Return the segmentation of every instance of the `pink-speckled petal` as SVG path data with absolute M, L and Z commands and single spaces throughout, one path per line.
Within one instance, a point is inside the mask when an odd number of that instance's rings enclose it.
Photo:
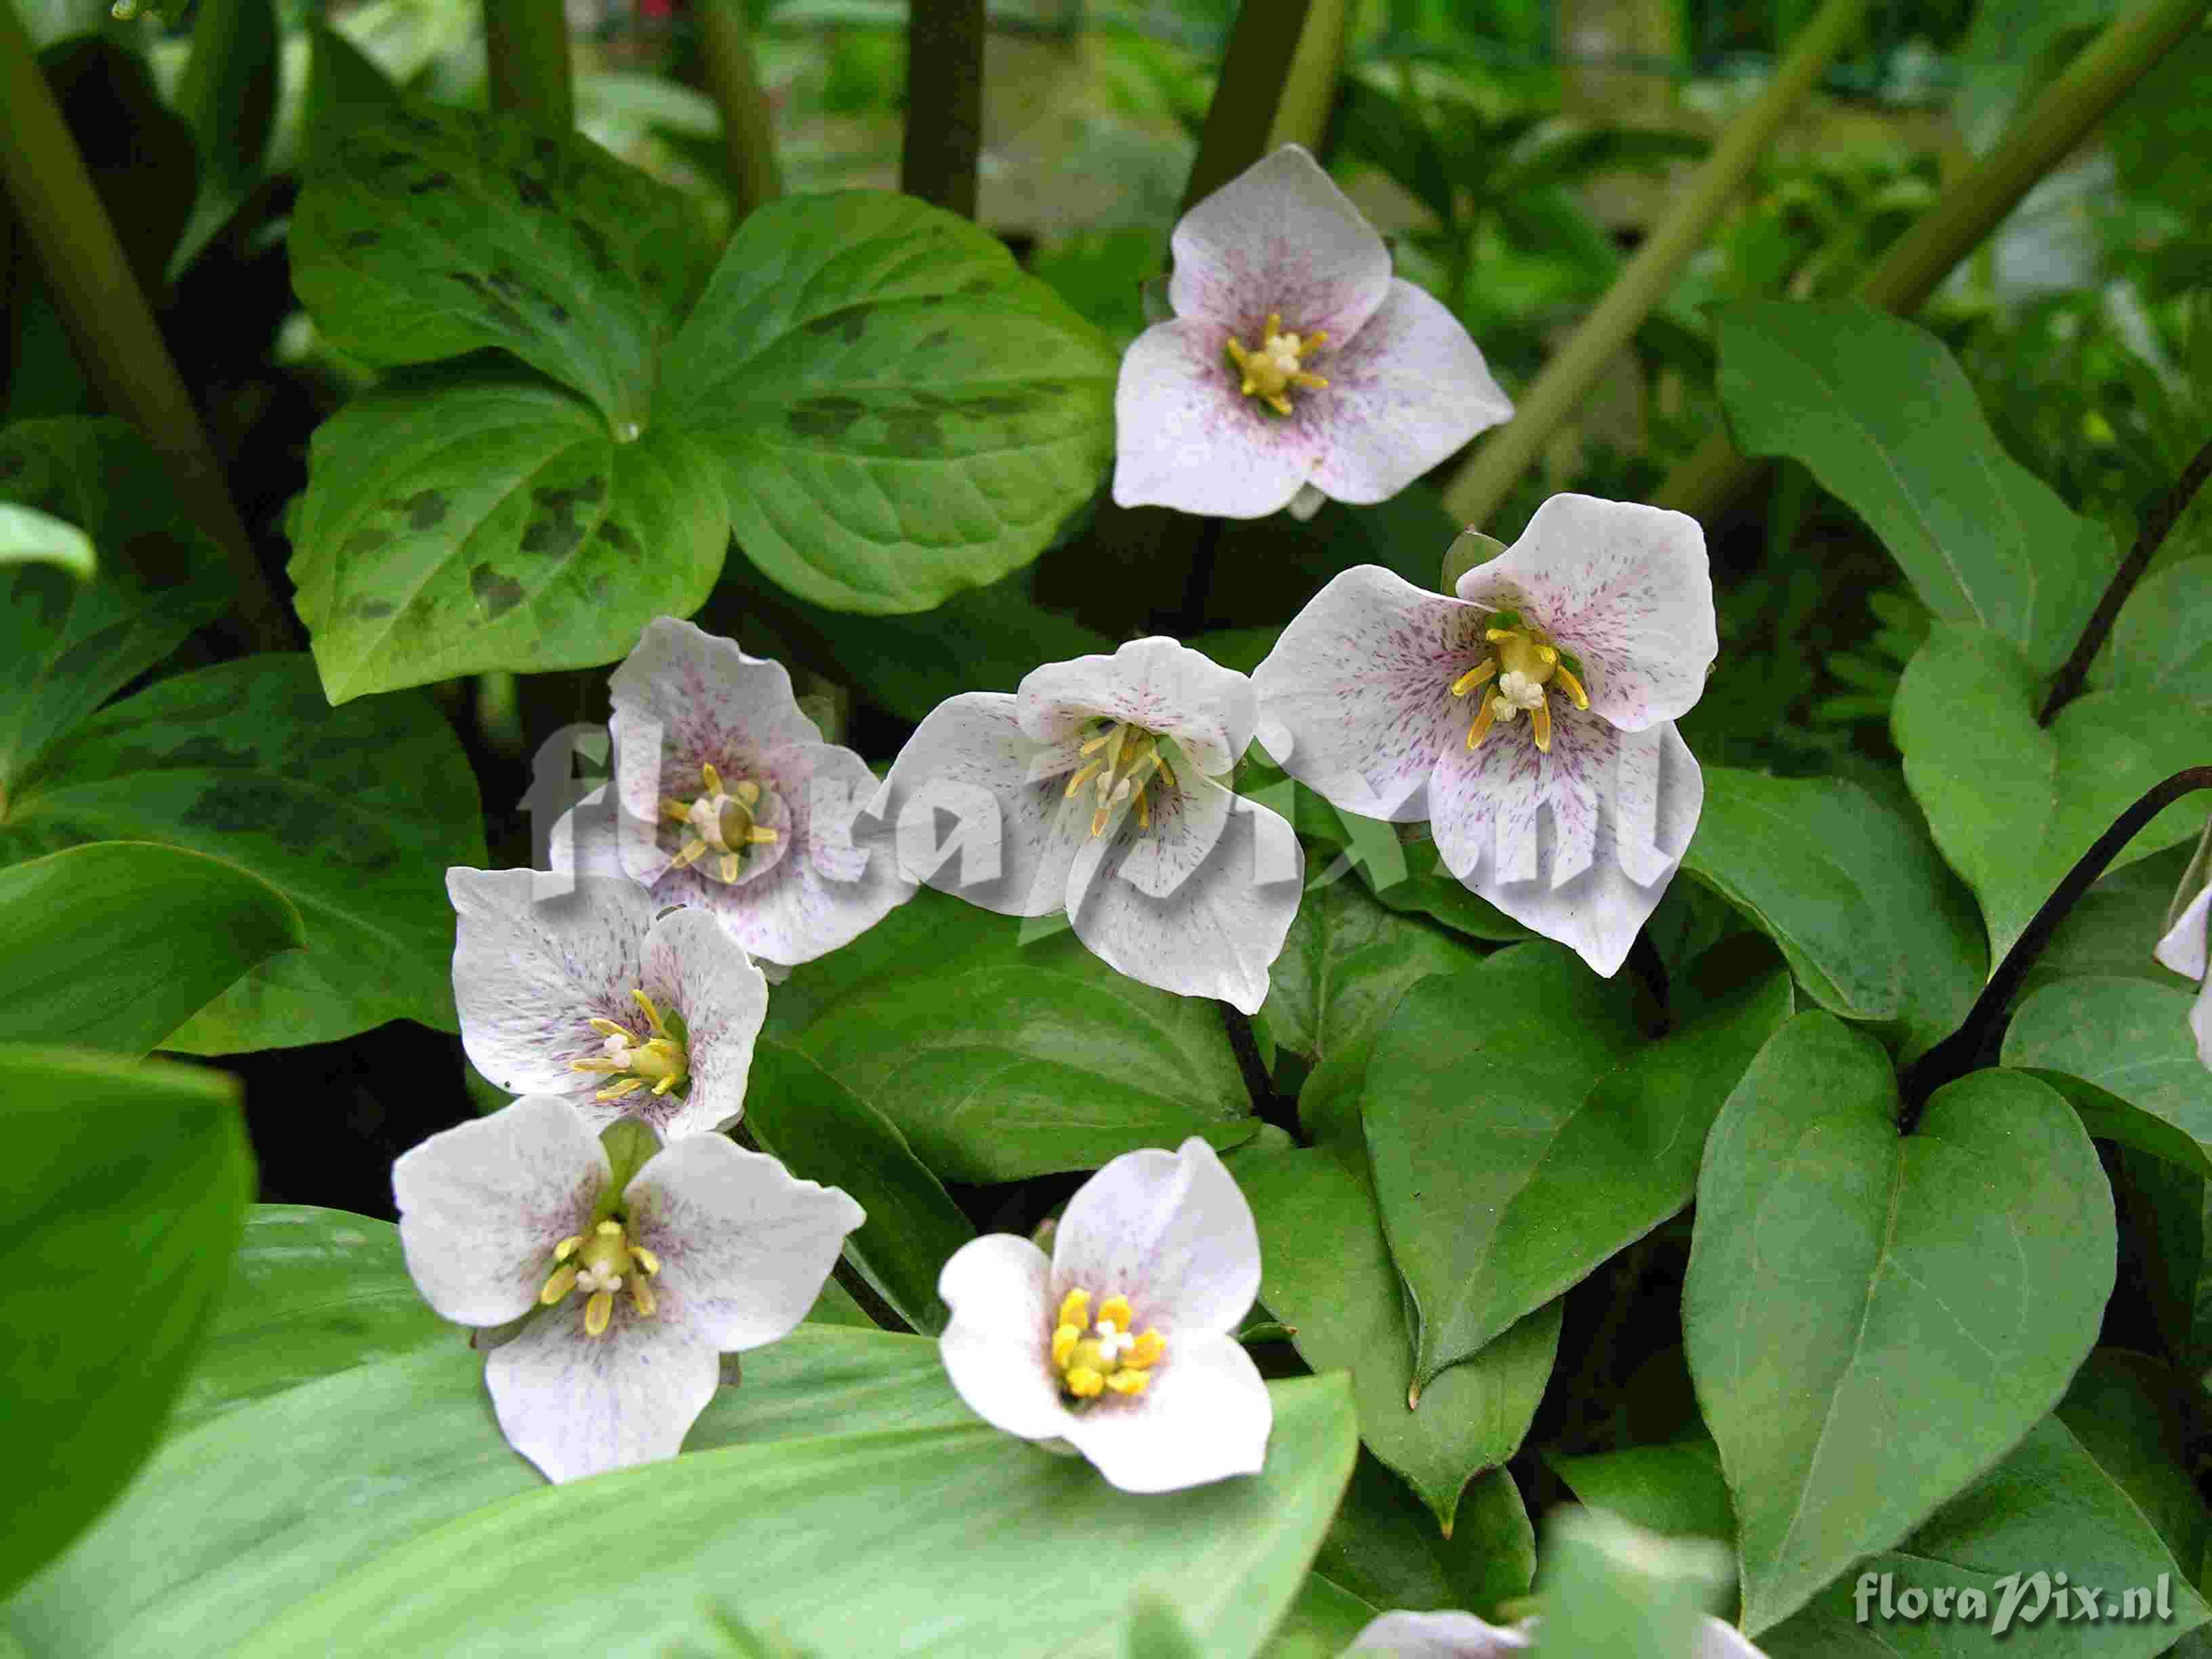
M 1510 417 L 1513 405 L 1492 376 L 1481 352 L 1452 313 L 1426 292 L 1402 280 L 1393 280 L 1386 301 L 1357 336 L 1336 350 L 1324 350 L 1306 365 L 1328 380 L 1328 387 L 1300 395 L 1301 416 L 1316 425 L 1321 441 L 1312 484 L 1327 495 L 1348 503 L 1368 504 L 1386 501 L 1452 454 L 1479 433 Z
M 1494 726 L 1479 750 L 1448 750 L 1431 781 L 1436 844 L 1446 865 L 1464 884 L 1513 919 L 1573 948 L 1601 975 L 1614 974 L 1679 866 L 1703 805 L 1702 772 L 1672 723 L 1626 733 L 1553 698 L 1553 742 L 1548 756 L 1536 750 L 1523 719 Z
M 1177 1491 L 1261 1470 L 1272 1425 L 1272 1399 L 1253 1359 L 1231 1334 L 1195 1331 L 1174 1340 L 1151 1373 L 1151 1384 L 1142 1395 L 1127 1398 L 1106 1394 L 1074 1418 L 1065 1436 L 1109 1484 L 1124 1492 L 1147 1493 Z
M 673 1456 L 718 1385 L 719 1364 L 714 1350 L 695 1330 L 664 1317 L 640 1319 L 621 1292 L 610 1329 L 596 1339 L 583 1329 L 585 1298 L 578 1295 L 533 1319 L 512 1340 L 494 1350 L 486 1361 L 486 1381 L 500 1425 L 509 1443 L 556 1484 Z
M 1345 1659 L 1370 1656 L 1374 1659 L 1491 1659 L 1530 1649 L 1530 1637 L 1520 1629 L 1495 1627 L 1469 1613 L 1456 1611 L 1414 1612 L 1394 1610 L 1368 1623 L 1355 1638 Z
M 1252 740 L 1258 714 L 1251 679 L 1168 637 L 1156 635 L 1124 643 L 1111 654 L 1094 654 L 1040 666 L 1024 678 L 1016 695 L 1016 715 L 1023 731 L 1040 744 L 1059 745 L 1081 737 L 1085 720 L 1103 717 L 1171 737 L 1203 775 L 1216 776 L 1231 769 Z
M 1171 1341 L 1188 1334 L 1233 1333 L 1259 1294 L 1261 1268 L 1256 1224 L 1237 1182 L 1210 1144 L 1190 1136 L 1174 1152 L 1151 1147 L 1120 1155 L 1104 1165 L 1070 1199 L 1054 1236 L 1050 1298 L 1054 1306 L 1070 1290 L 1082 1288 L 1097 1298 L 1127 1295 L 1139 1326 L 1154 1326 Z
M 456 913 L 454 990 L 465 1051 L 483 1076 L 508 1093 L 555 1093 L 568 1097 L 586 1117 L 614 1117 L 592 1100 L 605 1079 L 574 1070 L 570 1062 L 601 1054 L 605 1039 L 588 1024 L 595 1018 L 615 1020 L 643 1037 L 647 1025 L 630 991 L 642 985 L 644 940 L 659 904 L 635 883 L 600 875 L 580 875 L 568 895 L 535 897 L 532 872 L 453 869 L 447 871 L 447 888 Z
M 1429 817 L 1429 780 L 1440 756 L 1463 739 L 1475 708 L 1470 698 L 1451 696 L 1449 686 L 1487 654 L 1482 636 L 1490 614 L 1479 607 L 1420 589 L 1382 567 L 1367 564 L 1337 574 L 1293 619 L 1252 677 L 1262 713 L 1262 738 L 1279 765 L 1339 807 L 1370 817 L 1404 822 Z
M 2170 969 L 2189 978 L 2203 980 L 2208 975 L 2208 957 L 2212 952 L 2212 884 L 2208 884 L 2185 907 L 2155 948 L 2155 960 Z
M 691 1328 L 714 1351 L 742 1352 L 779 1340 L 802 1321 L 833 1269 L 846 1237 L 866 1219 L 862 1207 L 842 1189 L 794 1177 L 775 1158 L 741 1149 L 724 1136 L 703 1135 L 672 1142 L 650 1158 L 629 1183 L 624 1197 L 633 1238 L 659 1256 L 660 1267 L 653 1279 L 660 1321 Z
M 759 756 L 787 744 L 822 743 L 822 732 L 798 707 L 787 671 L 778 662 L 750 657 L 730 640 L 710 635 L 689 622 L 663 617 L 646 625 L 638 645 L 610 678 L 617 777 L 626 809 L 641 818 L 653 818 L 663 797 L 689 800 L 700 793 L 702 763 L 712 763 L 732 780 L 747 776 Z
M 1458 582 L 1458 597 L 1499 609 L 1521 609 L 1581 659 L 1592 711 L 1623 730 L 1637 730 L 1679 718 L 1697 703 L 1718 648 L 1710 567 L 1702 531 L 1695 519 L 1667 509 L 1565 493 L 1548 498 L 1533 515 L 1520 538 L 1496 559 L 1469 569 Z
M 596 1133 L 564 1098 L 531 1094 L 488 1116 L 440 1133 L 404 1152 L 393 1164 L 392 1180 L 404 1255 L 423 1298 L 443 1317 L 477 1328 L 504 1324 L 537 1306 L 559 1242 L 583 1231 L 611 1171 Z
M 1001 1430 L 1033 1441 L 1061 1438 L 1073 1422 L 1048 1359 L 1055 1306 L 1049 1296 L 1050 1263 L 1041 1249 L 1025 1237 L 993 1233 L 969 1242 L 951 1255 L 939 1273 L 939 1291 L 951 1316 L 940 1340 L 940 1358 L 957 1391 L 976 1414 Z
M 711 912 L 687 908 L 671 912 L 653 922 L 644 945 L 644 988 L 664 1011 L 673 1009 L 685 1021 L 690 1075 L 686 1093 L 656 1097 L 644 1089 L 599 1108 L 611 1120 L 627 1108 L 654 1127 L 665 1139 L 710 1132 L 735 1121 L 743 1113 L 749 1066 L 768 1004 L 768 981 L 732 935 Z
M 1296 415 L 1280 417 L 1239 393 L 1239 379 L 1224 350 L 1231 331 L 1207 320 L 1182 319 L 1154 325 L 1133 342 L 1122 361 L 1116 388 L 1116 460 L 1113 498 L 1121 507 L 1162 506 L 1194 514 L 1242 519 L 1263 516 L 1289 506 L 1314 468 L 1318 453 L 1316 432 Z
M 1270 966 L 1279 952 L 1301 897 L 1304 857 L 1288 823 L 1267 808 L 1236 797 L 1211 780 L 1178 780 L 1181 788 L 1153 808 L 1151 828 L 1140 828 L 1134 811 L 1126 810 L 1078 853 L 1070 876 L 1068 911 L 1077 935 L 1093 953 L 1127 977 L 1184 995 L 1218 998 L 1254 1014 L 1267 994 Z M 1177 844 L 1162 848 L 1145 845 L 1150 836 L 1175 836 Z M 1159 895 L 1147 890 L 1172 882 L 1171 890 Z
M 1168 295 L 1176 316 L 1254 331 L 1270 312 L 1280 312 L 1286 329 L 1304 334 L 1323 330 L 1339 343 L 1355 336 L 1382 302 L 1390 281 L 1389 252 L 1377 233 L 1303 147 L 1285 144 L 1197 204 L 1177 224 L 1171 239 L 1173 265 Z
M 1095 798 L 1088 789 L 1070 799 L 1065 781 L 1079 763 L 1077 744 L 1042 744 L 1021 730 L 1013 695 L 980 692 L 957 695 L 933 708 L 902 749 L 871 805 L 870 813 L 888 832 L 877 844 L 892 845 L 904 874 L 1002 915 L 1042 917 L 1065 908 L 1070 866 L 1087 836 Z

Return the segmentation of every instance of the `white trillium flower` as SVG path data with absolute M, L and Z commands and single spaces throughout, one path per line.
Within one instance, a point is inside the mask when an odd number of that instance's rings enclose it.
M 1541 1653 L 1541 1643 L 1535 1639 L 1540 1621 L 1533 1619 L 1510 1627 L 1495 1627 L 1472 1614 L 1461 1611 L 1418 1612 L 1393 1611 L 1379 1616 L 1363 1629 L 1345 1657 L 1390 1656 L 1392 1659 L 1492 1659 L 1531 1650 Z M 1740 1632 L 1718 1619 L 1706 1618 L 1698 1627 L 1696 1646 L 1684 1659 L 1764 1659 L 1764 1656 Z
M 1116 1488 L 1139 1493 L 1180 1489 L 1261 1469 L 1272 1424 L 1272 1401 L 1254 1363 L 1233 1334 L 1259 1291 L 1261 1266 L 1257 1231 L 1248 1203 L 1209 1144 L 1194 1136 L 1175 1153 L 1148 1148 L 1109 1161 L 1074 1194 L 1053 1234 L 1052 1256 L 1020 1236 L 988 1234 L 957 1250 L 942 1269 L 938 1291 L 951 1312 L 939 1349 L 951 1382 L 969 1407 L 994 1425 L 1027 1439 L 1073 1447 Z
M 2212 823 L 2209 826 L 2185 877 L 2166 931 L 2155 949 L 2155 958 L 2163 965 L 2183 976 L 2201 981 L 2201 991 L 2189 1019 L 2202 1062 L 2212 1068 Z
M 1383 240 L 1303 148 L 1285 145 L 1192 208 L 1174 229 L 1168 298 L 1175 316 L 1146 330 L 1124 356 L 1117 387 L 1115 501 L 1124 507 L 1156 504 L 1199 514 L 1253 519 L 1286 507 L 1308 517 L 1328 497 L 1357 505 L 1386 501 L 1513 410 L 1473 341 L 1447 308 L 1421 289 L 1394 276 Z
M 704 909 L 665 908 L 636 884 L 616 877 L 580 876 L 571 894 L 534 897 L 532 872 L 453 869 L 446 878 L 458 926 L 453 979 L 465 1050 L 479 1073 L 510 1094 L 560 1094 L 595 1128 L 632 1116 L 671 1139 L 712 1131 L 736 1121 L 743 1112 L 747 1076 L 769 998 L 765 977 L 725 927 Z
M 786 669 L 680 619 L 655 619 L 610 681 L 616 788 L 591 795 L 555 825 L 550 842 L 553 867 L 632 878 L 662 904 L 696 907 L 717 915 L 756 959 L 780 969 L 811 960 L 857 938 L 914 892 L 891 866 L 854 844 L 851 827 L 876 786 L 860 756 L 823 741 L 820 728 L 798 707 Z
M 501 1429 L 513 1447 L 556 1483 L 672 1455 L 718 1386 L 720 1355 L 775 1342 L 804 1319 L 863 1210 L 841 1190 L 793 1178 L 778 1161 L 710 1134 L 673 1141 L 647 1158 L 619 1191 L 603 1142 L 566 1098 L 533 1094 L 489 1117 L 436 1134 L 398 1158 L 392 1173 L 404 1259 L 425 1300 L 444 1318 L 484 1329 L 532 1316 L 487 1356 L 486 1379 Z
M 1543 502 L 1512 548 L 1460 577 L 1456 599 L 1420 590 L 1380 567 L 1361 566 L 1334 577 L 1290 625 L 1253 677 L 1261 706 L 1261 738 L 1285 769 L 1345 811 L 1399 822 L 1430 819 L 1441 859 L 1460 881 L 1510 917 L 1575 949 L 1600 975 L 1613 975 L 1679 866 L 1703 806 L 1702 774 L 1673 722 L 1696 703 L 1718 648 L 1709 565 L 1700 526 L 1686 515 L 1645 506 L 1560 494 Z
M 1031 671 L 1015 693 L 962 693 L 933 708 L 898 756 L 869 811 L 895 830 L 902 873 L 1004 915 L 1040 918 L 1065 911 L 1085 945 L 1122 975 L 1182 994 L 1223 998 L 1249 1014 L 1258 1009 L 1299 898 L 1304 856 L 1282 817 L 1237 795 L 1221 781 L 1250 744 L 1257 710 L 1251 681 L 1170 639 L 1157 636 Z

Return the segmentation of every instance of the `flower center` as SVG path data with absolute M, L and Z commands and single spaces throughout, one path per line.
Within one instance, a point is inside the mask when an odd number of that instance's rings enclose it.
M 1583 668 L 1572 654 L 1560 650 L 1540 628 L 1523 619 L 1517 611 L 1498 612 L 1484 634 L 1488 650 L 1483 660 L 1452 682 L 1449 690 L 1454 697 L 1466 697 L 1485 685 L 1466 738 L 1468 750 L 1478 748 L 1496 722 L 1511 722 L 1525 711 L 1534 740 L 1540 751 L 1549 752 L 1553 721 L 1547 696 L 1555 690 L 1568 698 L 1577 709 L 1588 710 L 1589 700 L 1579 678 Z
M 1064 794 L 1072 799 L 1087 782 L 1094 785 L 1097 799 L 1090 833 L 1095 837 L 1103 833 L 1115 804 L 1132 799 L 1139 830 L 1149 829 L 1152 813 L 1147 793 L 1156 782 L 1163 789 L 1175 789 L 1176 779 L 1159 745 L 1163 739 L 1152 731 L 1101 718 L 1103 729 L 1085 742 L 1079 751 L 1086 760 L 1069 778 Z
M 591 1337 L 599 1337 L 608 1329 L 613 1310 L 615 1292 L 627 1285 L 637 1316 L 653 1318 L 658 1304 L 648 1279 L 661 1270 L 655 1253 L 629 1241 L 621 1221 L 611 1218 L 600 1221 L 590 1233 L 573 1236 L 561 1241 L 554 1249 L 555 1267 L 541 1291 L 540 1303 L 550 1308 L 577 1290 L 586 1292 L 585 1330 Z
M 1304 336 L 1283 331 L 1280 313 L 1270 313 L 1260 345 L 1249 351 L 1233 334 L 1224 344 L 1231 367 L 1241 376 L 1240 394 L 1257 398 L 1279 415 L 1289 416 L 1293 412 L 1288 392 L 1293 386 L 1314 390 L 1327 389 L 1328 380 L 1302 368 L 1303 355 L 1322 347 L 1328 337 L 1324 330 Z
M 641 1042 L 633 1030 L 611 1019 L 592 1017 L 587 1024 L 605 1039 L 603 1055 L 569 1062 L 573 1071 L 614 1075 L 611 1084 L 595 1097 L 601 1102 L 620 1099 L 641 1087 L 650 1086 L 656 1097 L 684 1085 L 690 1073 L 683 1032 L 672 1030 L 653 1001 L 642 988 L 633 988 L 630 994 L 643 1010 L 652 1036 Z
M 1115 1294 L 1099 1305 L 1095 1323 L 1091 1320 L 1089 1291 L 1073 1288 L 1062 1299 L 1049 1350 L 1064 1393 L 1079 1400 L 1095 1399 L 1109 1389 L 1123 1396 L 1140 1396 L 1150 1384 L 1150 1369 L 1164 1354 L 1165 1343 L 1154 1328 L 1133 1336 L 1133 1315 L 1127 1297 Z
M 755 823 L 755 810 L 762 798 L 761 785 L 745 779 L 726 787 L 711 763 L 701 767 L 705 792 L 688 803 L 668 798 L 660 804 L 663 816 L 690 829 L 691 834 L 672 860 L 673 867 L 683 868 L 703 859 L 711 851 L 716 855 L 702 867 L 726 884 L 737 883 L 750 848 L 776 842 L 779 832 Z

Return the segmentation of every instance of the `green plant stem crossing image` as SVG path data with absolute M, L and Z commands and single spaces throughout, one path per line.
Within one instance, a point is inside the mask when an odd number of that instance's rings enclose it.
M 2212 1654 L 2212 5 L 2202 0 L 0 0 L 0 1128 L 3 1132 L 1 1659 L 2002 1659 Z

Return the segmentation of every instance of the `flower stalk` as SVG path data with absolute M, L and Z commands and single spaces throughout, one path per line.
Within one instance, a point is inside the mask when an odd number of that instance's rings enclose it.
M 1290 84 L 1313 6 L 1309 0 L 1245 0 L 1233 27 L 1178 216 L 1255 165 L 1267 153 L 1279 110 L 1294 101 Z M 1333 82 L 1337 64 L 1303 65 L 1310 77 L 1328 76 Z
M 911 9 L 906 82 L 907 114 L 900 176 L 900 191 L 972 219 L 975 216 L 981 139 L 984 41 L 987 30 L 986 0 L 916 0 Z
M 483 14 L 486 36 L 488 91 L 491 106 L 496 111 L 523 114 L 548 127 L 566 129 L 574 125 L 574 89 L 569 44 L 562 0 L 483 0 Z
M 732 210 L 732 228 L 758 207 L 778 198 L 783 191 L 770 107 L 761 82 L 742 0 L 708 0 L 700 11 L 702 63 L 705 87 L 720 111 L 726 161 L 727 186 Z

